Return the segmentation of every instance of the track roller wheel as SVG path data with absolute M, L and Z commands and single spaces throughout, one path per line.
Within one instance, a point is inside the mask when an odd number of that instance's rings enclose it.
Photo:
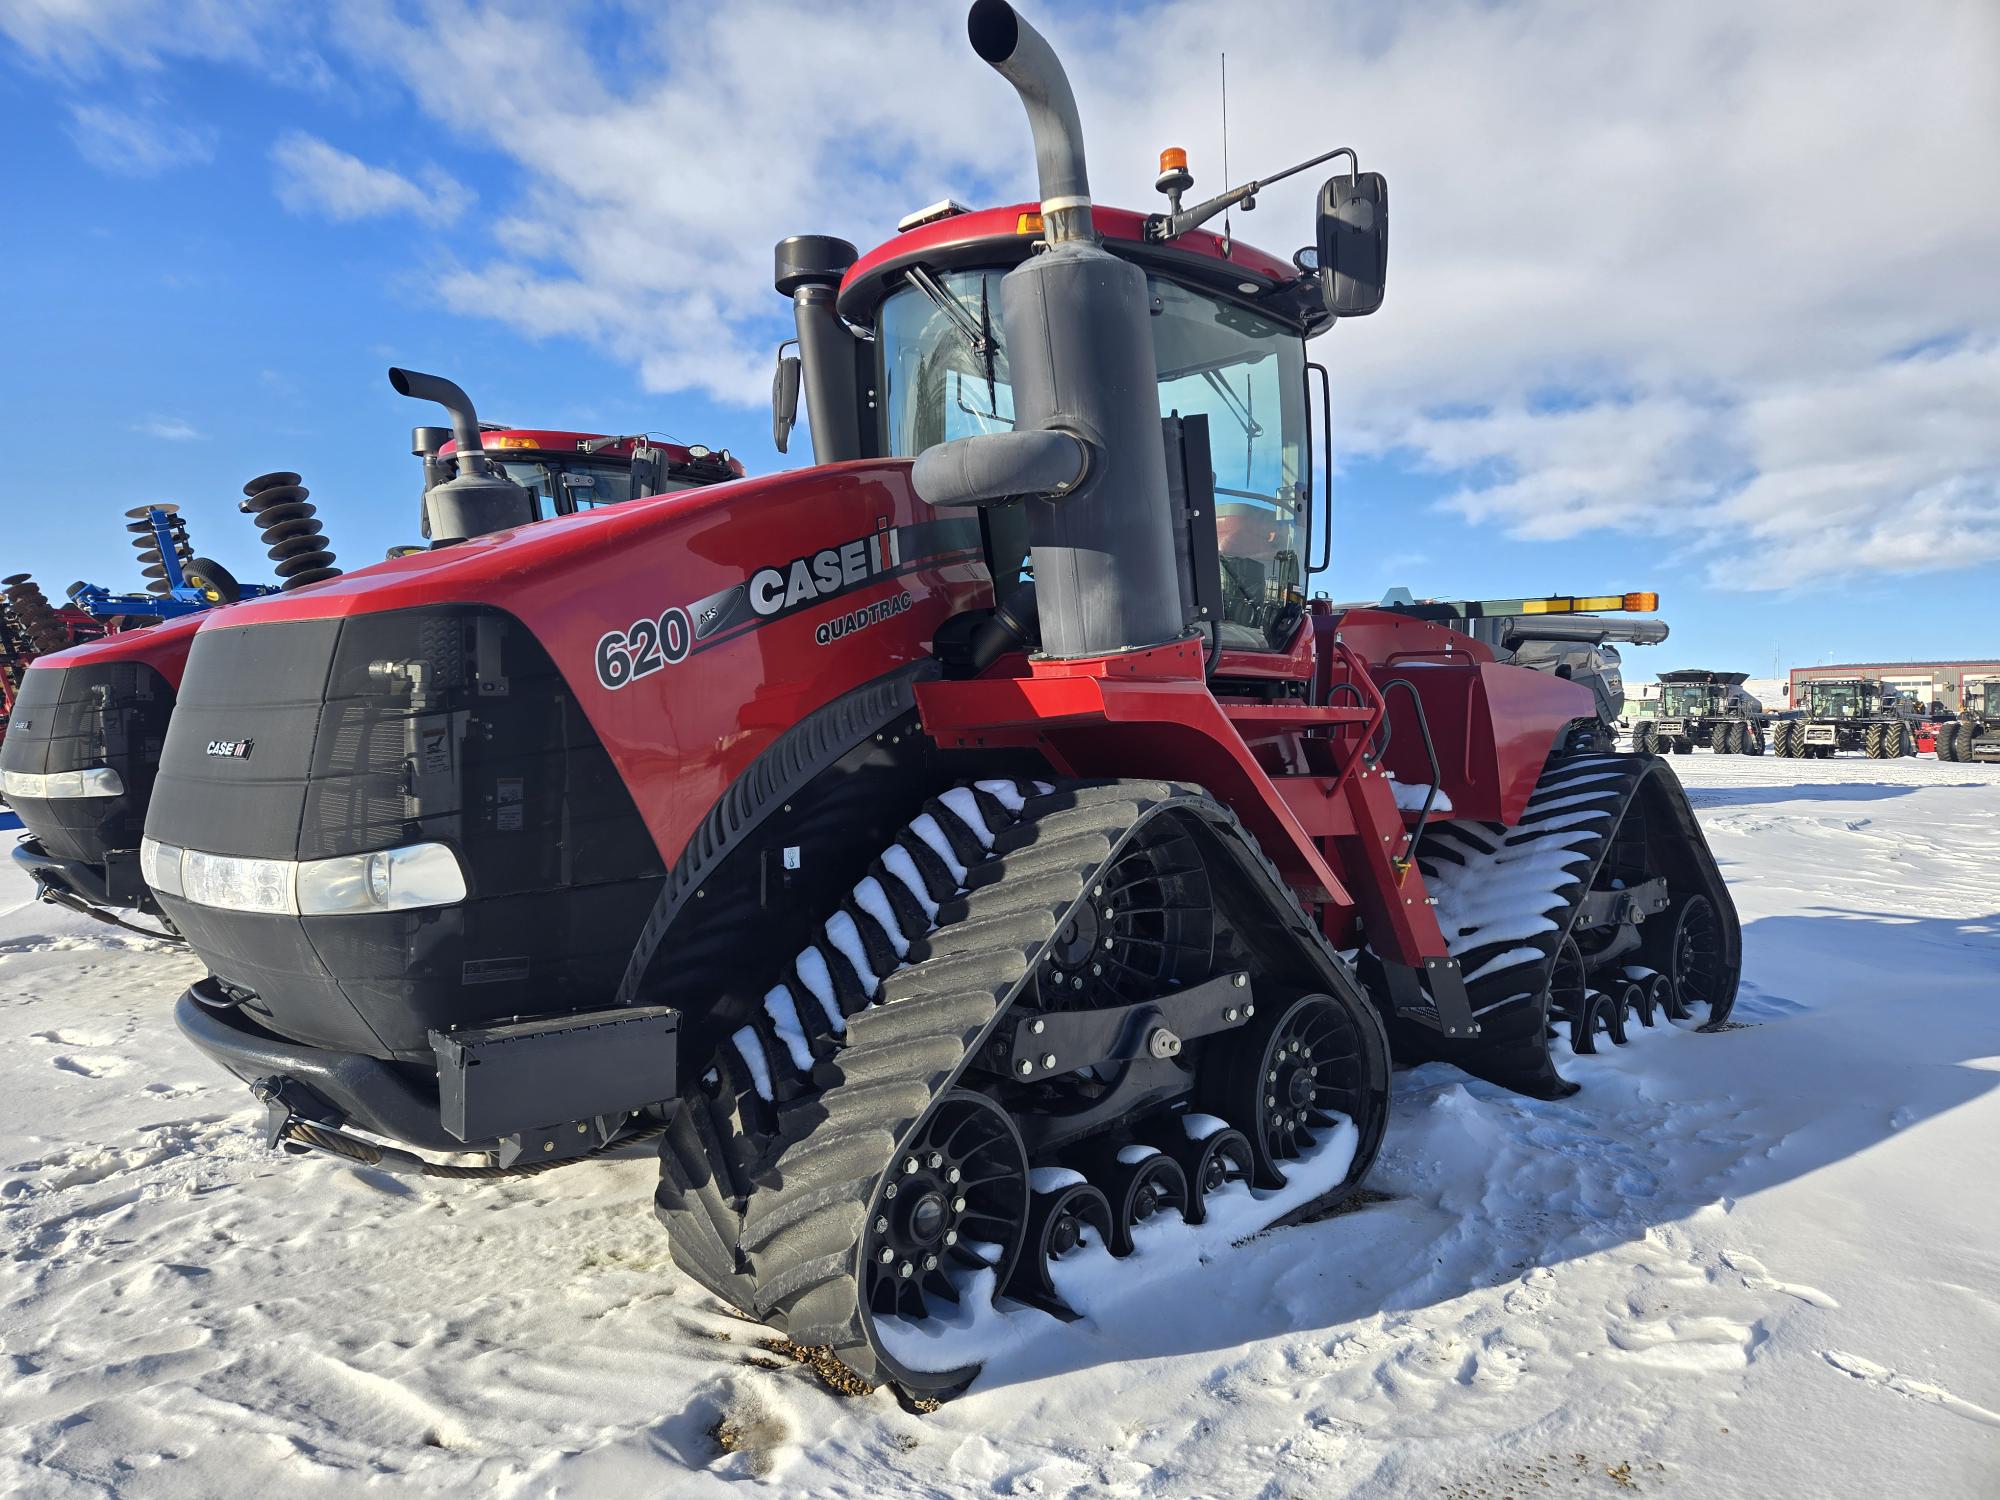
M 1610 998 L 1601 991 L 1587 988 L 1582 998 L 1569 1015 L 1571 1050 L 1580 1056 L 1597 1053 L 1597 1036 L 1611 1032 L 1612 1008 Z
M 1336 1110 L 1361 1124 L 1367 1112 L 1360 1091 L 1366 1086 L 1362 1044 L 1355 1020 L 1328 996 L 1315 994 L 1261 1004 L 1250 1026 L 1229 1034 L 1225 1044 L 1205 1063 L 1201 1101 L 1208 1112 L 1243 1122 L 1251 1153 L 1252 1185 L 1263 1190 L 1283 1187 L 1287 1179 L 1278 1163 L 1297 1159 L 1317 1143 L 1316 1130 L 1333 1126 Z
M 958 1089 L 944 1095 L 897 1154 L 877 1186 L 861 1248 L 861 1302 L 871 1315 L 921 1319 L 933 1312 L 933 1299 L 955 1304 L 959 1297 L 948 1270 L 990 1268 L 1004 1285 L 1013 1270 L 1026 1230 L 1030 1195 L 1025 1147 L 1010 1116 L 998 1103 L 977 1091 Z
M 1101 1189 L 1086 1182 L 1072 1182 L 1052 1190 L 1035 1192 L 1031 1200 L 1024 1245 L 1006 1289 L 1010 1295 L 1060 1316 L 1075 1317 L 1056 1288 L 1050 1268 L 1052 1263 L 1085 1247 L 1085 1231 L 1094 1231 L 1101 1245 L 1112 1244 L 1114 1215 L 1111 1203 Z
M 1621 977 L 1612 977 L 1607 981 L 1604 991 L 1606 1002 L 1606 1031 L 1614 1045 L 1623 1046 L 1630 1040 L 1629 1025 L 1639 1000 L 1643 997 L 1643 987 Z
M 1158 1147 L 1178 1163 L 1187 1179 L 1191 1193 L 1183 1215 L 1191 1225 L 1206 1221 L 1206 1196 L 1232 1181 L 1251 1182 L 1253 1154 L 1249 1139 L 1243 1132 L 1212 1122 L 1216 1126 L 1197 1138 L 1188 1128 L 1195 1116 L 1173 1116 L 1157 1136 Z
M 1086 1168 L 1112 1205 L 1112 1253 L 1115 1257 L 1132 1255 L 1132 1231 L 1172 1208 L 1185 1219 L 1188 1212 L 1188 1177 L 1174 1158 L 1149 1146 L 1122 1146 L 1089 1159 Z
M 1722 972 L 1722 925 L 1716 910 L 1705 895 L 1693 894 L 1682 897 L 1669 921 L 1649 926 L 1649 931 L 1666 930 L 1653 960 L 1667 979 L 1670 992 L 1667 1009 L 1670 1020 L 1692 1019 L 1705 1012 L 1704 1025 L 1713 1025 L 1726 1017 L 1727 1006 L 1718 1014 L 1711 1000 Z

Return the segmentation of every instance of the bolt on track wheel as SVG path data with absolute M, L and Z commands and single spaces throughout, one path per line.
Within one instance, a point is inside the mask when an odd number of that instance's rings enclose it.
M 1665 962 L 1658 965 L 1669 980 L 1673 994 L 1668 1013 L 1672 1019 L 1692 1018 L 1700 1006 L 1705 1014 L 1710 1013 L 1724 971 L 1723 930 L 1720 918 L 1707 896 L 1692 894 L 1684 897 L 1676 910 L 1664 952 Z
M 943 1095 L 892 1160 L 877 1188 L 861 1250 L 861 1303 L 871 1316 L 920 1320 L 932 1314 L 938 1301 L 957 1304 L 960 1294 L 949 1272 L 992 1268 L 998 1285 L 1005 1285 L 1021 1248 L 1029 1207 L 1027 1153 L 1012 1119 L 997 1102 L 973 1090 L 955 1090 Z
M 1103 1191 L 1091 1184 L 1077 1181 L 1048 1192 L 1034 1192 L 1030 1206 L 1023 1248 L 1008 1284 L 1008 1294 L 1061 1316 L 1072 1316 L 1055 1285 L 1050 1265 L 1084 1247 L 1084 1232 L 1094 1230 L 1101 1245 L 1109 1246 L 1113 1236 L 1113 1207 Z
M 1239 1130 L 1223 1126 L 1198 1139 L 1186 1133 L 1184 1116 L 1173 1116 L 1159 1132 L 1158 1145 L 1179 1164 L 1187 1179 L 1189 1194 L 1184 1216 L 1191 1225 L 1206 1221 L 1206 1197 L 1232 1181 L 1250 1182 L 1253 1169 L 1253 1154 L 1249 1138 Z
M 1202 1089 L 1205 1110 L 1235 1121 L 1250 1145 L 1253 1187 L 1275 1190 L 1287 1182 L 1279 1163 L 1299 1158 L 1319 1142 L 1314 1132 L 1335 1126 L 1334 1114 L 1343 1114 L 1360 1126 L 1367 1116 L 1362 1041 L 1354 1021 L 1330 997 L 1317 994 L 1259 1004 L 1251 1026 L 1227 1035 L 1225 1044 L 1204 1060 Z
M 1119 856 L 1049 944 L 1037 975 L 1037 990 L 1044 1008 L 1070 1010 L 1140 1001 L 1208 975 L 1213 956 L 1214 924 L 1209 878 L 1200 847 L 1176 819 L 1152 820 Z

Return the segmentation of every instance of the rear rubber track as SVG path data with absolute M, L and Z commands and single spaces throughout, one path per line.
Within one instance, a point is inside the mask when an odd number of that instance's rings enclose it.
M 1354 1121 L 1363 1137 L 1345 1181 L 1291 1218 L 1332 1208 L 1359 1184 L 1379 1145 L 1387 1114 L 1388 1046 L 1375 1012 L 1233 814 L 1199 789 L 1165 782 L 1117 781 L 1040 786 L 1014 811 L 983 790 L 978 803 L 992 839 L 976 859 L 936 799 L 926 810 L 951 837 L 966 873 L 960 882 L 938 860 L 917 859 L 937 907 L 934 927 L 883 967 L 879 991 L 844 1015 L 843 1035 L 826 1028 L 809 1037 L 813 1068 L 801 1075 L 790 1043 L 764 1048 L 774 1101 L 770 1133 L 748 1164 L 732 1171 L 732 1117 L 699 1096 L 685 1101 L 665 1139 L 656 1205 L 677 1263 L 727 1302 L 781 1329 L 797 1344 L 827 1347 L 864 1378 L 887 1378 L 914 1392 L 946 1391 L 966 1383 L 976 1368 L 935 1374 L 904 1370 L 881 1349 L 859 1296 L 859 1255 L 884 1175 L 937 1101 L 956 1086 L 976 1087 L 988 1078 L 967 1065 L 1006 1010 L 1032 988 L 1043 950 L 1091 895 L 1119 854 L 1152 820 L 1170 816 L 1198 819 L 1233 858 L 1230 874 L 1262 894 L 1330 995 L 1353 998 L 1374 1058 L 1372 1118 Z M 814 1005 L 796 1001 L 810 1032 Z

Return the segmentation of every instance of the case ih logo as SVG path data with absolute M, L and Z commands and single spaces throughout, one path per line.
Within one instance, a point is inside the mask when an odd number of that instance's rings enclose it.
M 246 759 L 251 755 L 254 741 L 250 739 L 239 740 L 212 740 L 207 743 L 206 754 L 211 757 Z

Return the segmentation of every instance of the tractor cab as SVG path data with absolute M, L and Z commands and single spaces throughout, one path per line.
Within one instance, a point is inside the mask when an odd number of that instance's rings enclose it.
M 1658 714 L 1661 718 L 1678 719 L 1705 717 L 1722 712 L 1724 691 L 1720 684 L 1713 682 L 1668 682 L 1662 681 Z
M 1095 207 L 1093 224 L 1105 250 L 1145 271 L 1159 416 L 1179 441 L 1188 477 L 1180 545 L 1192 550 L 1198 597 L 1190 601 L 1220 672 L 1293 650 L 1306 614 L 1306 579 L 1328 561 L 1313 557 L 1315 463 L 1330 475 L 1326 370 L 1309 360 L 1305 342 L 1335 324 L 1312 246 L 1286 261 L 1227 237 L 1184 225 L 1176 189 L 1168 215 Z M 799 236 L 778 245 L 778 290 L 794 297 L 816 458 L 911 458 L 955 439 L 1016 431 L 1014 372 L 1001 306 L 1001 280 L 1048 244 L 1041 206 L 1032 203 L 975 211 L 947 201 L 906 217 L 896 238 L 863 256 L 841 240 Z M 981 511 L 997 600 L 1032 578 L 1028 519 L 1019 505 Z M 782 448 L 795 410 L 798 367 L 781 353 L 774 426 Z M 1190 185 L 1184 152 L 1162 154 L 1162 184 Z M 1380 200 L 1380 178 L 1356 179 Z M 1322 422 L 1316 432 L 1310 402 L 1319 394 Z
M 1880 690 L 1878 685 L 1863 679 L 1827 680 L 1813 679 L 1805 684 L 1804 707 L 1809 717 L 1825 719 L 1851 719 L 1865 717 L 1875 712 L 1880 702 Z
M 646 436 L 617 436 L 550 430 L 519 430 L 489 427 L 483 431 L 484 450 L 493 467 L 534 496 L 535 520 L 571 514 L 648 495 L 673 492 L 743 476 L 743 465 L 729 454 L 702 446 L 650 441 Z M 435 450 L 435 467 L 426 467 L 426 487 L 456 477 L 457 442 L 446 437 Z M 418 429 L 419 434 L 443 429 Z M 427 456 L 420 445 L 417 456 Z

